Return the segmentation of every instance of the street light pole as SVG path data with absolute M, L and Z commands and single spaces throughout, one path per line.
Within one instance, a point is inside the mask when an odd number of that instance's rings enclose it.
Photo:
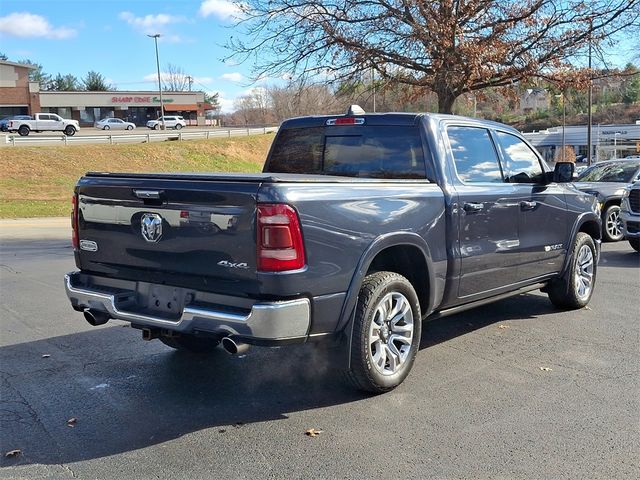
M 161 77 L 159 63 L 158 42 L 158 38 L 162 35 L 158 34 L 152 35 L 146 35 L 151 38 L 154 38 L 155 44 L 156 60 L 157 66 L 158 84 L 160 100 L 160 107 L 161 119 L 160 123 L 161 127 L 161 130 L 165 130 L 164 112 L 162 90 L 161 81 Z
M 619 132 L 615 132 L 614 135 L 614 159 L 617 159 L 617 136 L 621 134 Z

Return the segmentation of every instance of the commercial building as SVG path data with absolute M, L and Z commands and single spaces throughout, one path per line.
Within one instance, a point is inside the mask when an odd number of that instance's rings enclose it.
M 73 92 L 41 91 L 40 96 L 41 111 L 45 112 L 56 113 L 64 118 L 71 118 L 79 121 L 82 126 L 88 126 L 103 118 L 115 117 L 141 125 L 145 125 L 148 120 L 158 118 L 160 114 L 160 98 L 158 92 L 142 91 Z M 163 92 L 163 102 L 166 115 L 182 115 L 189 125 L 205 125 L 205 110 L 211 107 L 204 101 L 204 92 Z
M 592 130 L 592 157 L 595 162 L 615 158 L 623 158 L 628 156 L 640 154 L 640 120 L 634 124 L 606 125 L 593 125 Z M 524 133 L 525 138 L 538 149 L 547 161 L 553 161 L 557 150 L 559 151 L 562 145 L 563 127 L 559 126 L 551 129 L 536 132 Z M 588 150 L 587 145 L 587 126 L 566 126 L 564 129 L 565 145 L 572 147 L 579 158 L 586 158 Z
M 98 92 L 76 91 L 41 91 L 39 82 L 29 82 L 29 72 L 34 66 L 0 60 L 0 118 L 11 115 L 30 115 L 40 112 L 56 113 L 62 117 L 78 120 L 82 126 L 92 126 L 96 120 L 109 117 L 121 118 L 139 125 L 145 125 L 148 120 L 157 118 L 160 114 L 160 100 L 158 91 L 102 91 Z M 204 125 L 212 121 L 205 121 L 205 111 L 213 108 L 205 101 L 203 92 L 163 92 L 163 103 L 166 115 L 180 115 L 191 125 Z
M 0 118 L 11 115 L 26 115 L 40 111 L 39 95 L 40 91 L 39 82 L 29 82 L 29 71 L 36 68 L 34 66 L 5 61 L 0 61 Z

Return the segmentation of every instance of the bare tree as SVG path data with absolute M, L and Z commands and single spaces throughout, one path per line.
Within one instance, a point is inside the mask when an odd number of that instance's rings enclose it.
M 342 110 L 341 102 L 336 97 L 331 89 L 325 85 L 309 85 L 301 81 L 296 82 L 291 82 L 285 86 L 272 86 L 267 89 L 270 104 L 273 114 L 278 122 L 288 118 L 298 116 L 317 114 L 326 114 L 337 113 Z
M 165 72 L 161 73 L 162 85 L 163 90 L 168 91 L 184 91 L 188 89 L 190 77 L 186 75 L 182 67 L 169 63 L 165 66 Z
M 240 0 L 235 2 L 244 14 L 238 25 L 244 29 L 245 40 L 234 38 L 228 45 L 235 60 L 251 60 L 255 65 L 255 76 L 279 76 L 287 72 L 294 76 L 322 76 L 334 81 L 353 80 L 371 68 L 381 80 L 389 84 L 405 84 L 414 87 L 414 92 L 431 91 L 437 95 L 439 112 L 450 112 L 456 98 L 462 94 L 487 88 L 505 86 L 533 77 L 541 77 L 558 81 L 578 78 L 569 69 L 590 40 L 597 45 L 637 22 L 640 17 L 640 0 L 443 0 L 439 1 L 409 0 L 336 0 L 330 3 L 313 0 Z

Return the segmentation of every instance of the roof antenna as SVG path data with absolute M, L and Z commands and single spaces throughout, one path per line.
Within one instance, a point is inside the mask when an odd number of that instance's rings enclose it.
M 356 104 L 350 106 L 347 110 L 346 115 L 349 116 L 361 115 L 365 115 L 366 113 L 363 108 L 362 108 L 358 105 L 354 105 Z

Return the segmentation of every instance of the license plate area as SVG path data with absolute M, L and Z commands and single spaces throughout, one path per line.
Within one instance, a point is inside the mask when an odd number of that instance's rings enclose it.
M 160 285 L 149 285 L 148 295 L 146 295 L 147 301 L 147 309 L 153 312 L 157 312 L 169 317 L 175 318 L 179 318 L 186 304 L 190 303 L 193 299 L 193 293 L 186 289 L 175 287 Z

